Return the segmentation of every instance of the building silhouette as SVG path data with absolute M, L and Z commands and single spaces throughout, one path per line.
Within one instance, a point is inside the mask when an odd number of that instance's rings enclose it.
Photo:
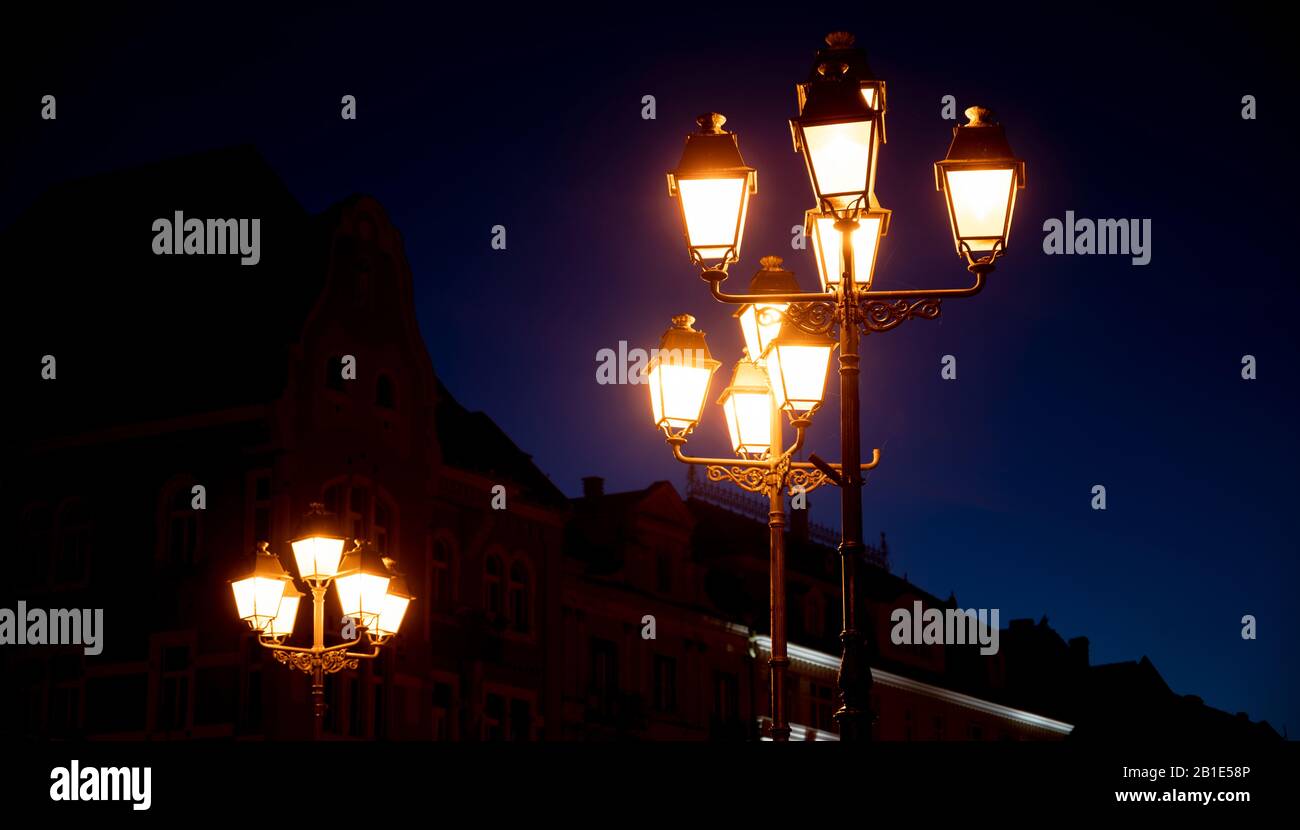
M 583 481 L 583 496 L 569 499 L 485 413 L 467 411 L 438 379 L 414 317 L 412 279 L 399 234 L 374 198 L 353 196 L 316 215 L 306 213 L 253 149 L 236 147 L 53 187 L 3 234 L 16 274 L 9 385 L 16 392 L 8 508 L 20 551 L 11 578 L 2 581 L 3 607 L 104 608 L 104 653 L 88 657 L 79 646 L 0 646 L 1 735 L 50 739 L 302 739 L 313 735 L 308 678 L 276 663 L 236 617 L 226 581 L 247 565 L 257 542 L 266 539 L 292 572 L 287 540 L 310 503 L 322 500 L 358 536 L 394 557 L 417 597 L 399 638 L 376 660 L 327 679 L 327 739 L 428 740 L 741 740 L 761 738 L 767 710 L 767 530 L 746 499 L 692 480 L 684 495 L 666 481 L 635 492 L 607 493 L 596 475 Z M 921 600 L 926 607 L 958 608 L 890 572 L 885 536 L 868 550 L 862 596 L 869 624 L 876 737 L 886 740 L 1048 740 L 1208 734 L 1225 739 L 1276 739 L 1274 730 L 1169 691 L 1149 661 L 1092 667 L 1085 638 L 1065 642 L 1045 622 L 1013 621 L 990 658 L 967 646 L 896 646 L 888 639 L 890 610 Z M 839 614 L 838 563 L 828 532 L 794 510 L 789 530 L 790 702 L 795 739 L 833 739 Z M 259 217 L 262 251 L 256 267 L 231 256 L 159 256 L 150 251 L 150 223 L 179 209 L 194 217 Z M 310 630 L 310 610 L 302 608 L 295 640 Z M 331 598 L 326 630 L 342 627 Z M 55 379 L 40 375 L 47 356 L 54 357 Z M 203 489 L 205 509 L 193 509 L 195 486 Z M 492 509 L 501 486 L 509 507 Z M 355 380 L 340 370 L 351 359 Z

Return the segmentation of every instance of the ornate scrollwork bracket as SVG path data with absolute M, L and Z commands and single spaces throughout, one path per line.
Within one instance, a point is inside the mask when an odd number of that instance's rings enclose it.
M 707 479 L 714 482 L 730 481 L 745 490 L 757 493 L 764 492 L 768 484 L 768 469 L 761 467 L 727 467 L 715 465 L 709 465 L 706 469 Z
M 891 330 L 907 320 L 914 319 L 925 319 L 930 320 L 938 318 L 941 312 L 941 300 L 937 298 L 924 298 L 917 300 L 899 299 L 891 301 L 865 298 L 858 303 L 858 317 L 860 328 L 863 334 L 877 333 Z
M 277 661 L 289 667 L 310 674 L 319 666 L 325 674 L 337 673 L 346 669 L 358 669 L 359 661 L 355 657 L 339 651 L 331 651 L 318 654 L 281 650 L 274 650 L 273 654 Z
M 836 306 L 833 302 L 792 303 L 781 316 L 786 322 L 807 333 L 820 335 L 829 334 L 835 327 L 837 320 Z M 764 313 L 775 313 L 775 309 L 767 309 Z
M 828 477 L 819 470 L 814 470 L 796 468 L 789 471 L 787 482 L 788 493 L 793 496 L 797 489 L 806 494 L 825 484 L 832 483 Z

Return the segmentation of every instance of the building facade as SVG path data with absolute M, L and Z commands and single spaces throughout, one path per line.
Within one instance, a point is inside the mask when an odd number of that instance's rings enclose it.
M 568 499 L 486 415 L 466 410 L 438 380 L 414 316 L 412 277 L 398 232 L 374 199 L 354 196 L 315 216 L 302 209 L 254 151 L 237 148 L 56 187 L 4 234 L 20 272 L 40 275 L 15 287 L 24 316 L 11 330 L 21 427 L 8 503 L 21 552 L 2 607 L 104 608 L 103 652 L 92 657 L 79 646 L 5 646 L 0 652 L 5 679 L 0 735 L 58 740 L 282 740 L 313 736 L 309 680 L 275 662 L 237 618 L 226 581 L 248 566 L 256 543 L 265 539 L 293 571 L 287 542 L 311 502 L 323 502 L 355 536 L 394 557 L 417 597 L 399 636 L 379 659 L 328 678 L 323 737 L 334 740 L 749 740 L 762 738 L 767 711 L 767 530 L 745 502 L 692 482 L 685 497 L 665 481 L 635 492 L 606 494 L 599 478 L 585 479 L 582 497 Z M 890 610 L 920 600 L 928 607 L 956 607 L 891 574 L 884 538 L 869 551 L 862 600 L 869 613 L 876 737 L 883 740 L 1056 740 L 1084 730 L 1103 736 L 1129 686 L 1144 683 L 1152 710 L 1172 709 L 1146 670 L 1089 666 L 1086 639 L 1064 643 L 1045 623 L 1013 622 L 996 657 L 980 658 L 970 647 L 894 646 L 888 637 Z M 796 739 L 834 739 L 839 563 L 825 532 L 794 510 L 789 533 L 790 709 Z M 148 225 L 161 206 L 183 205 L 193 216 L 261 216 L 267 246 L 255 270 L 229 260 L 175 261 L 123 243 Z M 104 217 L 75 247 L 60 243 L 60 230 L 86 214 Z M 1231 717 L 1224 728 L 1267 735 L 1268 729 Z M 56 358 L 54 379 L 27 370 Z M 297 620 L 298 640 L 311 626 L 306 606 Z M 326 630 L 342 628 L 331 599 Z

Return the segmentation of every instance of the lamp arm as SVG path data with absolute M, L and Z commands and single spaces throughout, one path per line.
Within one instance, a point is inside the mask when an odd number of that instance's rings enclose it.
M 803 303 L 821 301 L 835 301 L 837 294 L 820 292 L 810 293 L 799 292 L 787 294 L 727 294 L 720 289 L 721 281 L 727 275 L 715 269 L 705 269 L 700 277 L 709 283 L 712 296 L 721 302 L 732 304 L 767 303 L 781 302 L 796 303 Z
M 875 447 L 872 451 L 872 458 L 870 462 L 860 463 L 860 469 L 864 472 L 875 468 L 880 463 L 880 449 Z M 796 461 L 791 463 L 791 468 L 802 469 L 819 469 L 816 464 L 809 462 Z M 838 464 L 827 464 L 838 473 L 842 470 L 842 465 Z
M 670 437 L 667 442 L 672 446 L 674 457 L 683 463 L 696 465 L 711 466 L 758 467 L 766 468 L 771 466 L 770 461 L 755 459 L 733 459 L 696 457 L 686 456 L 682 451 L 682 447 L 685 443 L 685 439 Z
M 967 270 L 974 274 L 975 280 L 971 286 L 964 288 L 919 290 L 858 291 L 857 296 L 861 299 L 867 300 L 876 299 L 920 299 L 964 297 L 973 296 L 981 292 L 984 287 L 986 275 L 994 270 L 993 258 L 986 258 L 971 263 Z

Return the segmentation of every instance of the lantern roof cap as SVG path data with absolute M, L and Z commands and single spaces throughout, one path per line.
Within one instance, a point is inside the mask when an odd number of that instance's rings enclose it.
M 324 509 L 324 504 L 320 502 L 311 502 L 307 512 L 300 520 L 294 537 L 294 541 L 313 537 L 343 538 L 337 517 Z
M 818 51 L 808 79 L 809 83 L 816 83 L 824 79 L 838 77 L 845 77 L 855 82 L 866 80 L 876 80 L 869 65 L 865 50 L 855 46 L 855 37 L 852 33 L 844 31 L 836 31 L 827 34 L 824 40 L 826 46 Z
M 718 361 L 714 360 L 708 348 L 704 333 L 693 328 L 695 317 L 689 314 L 678 314 L 672 318 L 672 327 L 665 332 L 660 341 L 659 352 L 651 361 L 651 366 L 663 363 L 701 368 L 720 365 Z
M 255 546 L 252 569 L 241 571 L 231 582 L 252 578 L 258 578 L 277 579 L 291 581 L 291 576 L 283 566 L 278 556 L 269 550 L 269 543 L 265 541 L 259 541 Z
M 392 575 L 386 563 L 385 558 L 380 555 L 372 542 L 368 540 L 358 540 L 356 545 L 352 550 L 345 552 L 339 567 L 338 576 L 345 576 L 357 572 L 392 578 Z
M 723 404 L 728 397 L 736 393 L 758 393 L 765 394 L 770 392 L 770 381 L 766 370 L 751 359 L 746 349 L 744 356 L 736 363 L 730 383 L 724 390 L 717 401 L 719 405 Z
M 968 124 L 953 126 L 953 138 L 944 161 L 965 161 L 1014 160 L 1014 154 L 1006 138 L 1003 126 L 995 121 L 993 111 L 984 107 L 973 106 L 965 110 Z
M 697 117 L 696 122 L 698 129 L 687 136 L 682 155 L 673 175 L 680 178 L 704 175 L 718 171 L 751 172 L 752 168 L 747 167 L 740 153 L 736 133 L 722 129 L 727 119 L 723 114 L 710 112 Z
M 780 256 L 768 255 L 760 259 L 761 268 L 756 272 L 749 285 L 749 293 L 789 294 L 799 292 L 800 288 L 793 272 L 782 268 L 783 260 Z

